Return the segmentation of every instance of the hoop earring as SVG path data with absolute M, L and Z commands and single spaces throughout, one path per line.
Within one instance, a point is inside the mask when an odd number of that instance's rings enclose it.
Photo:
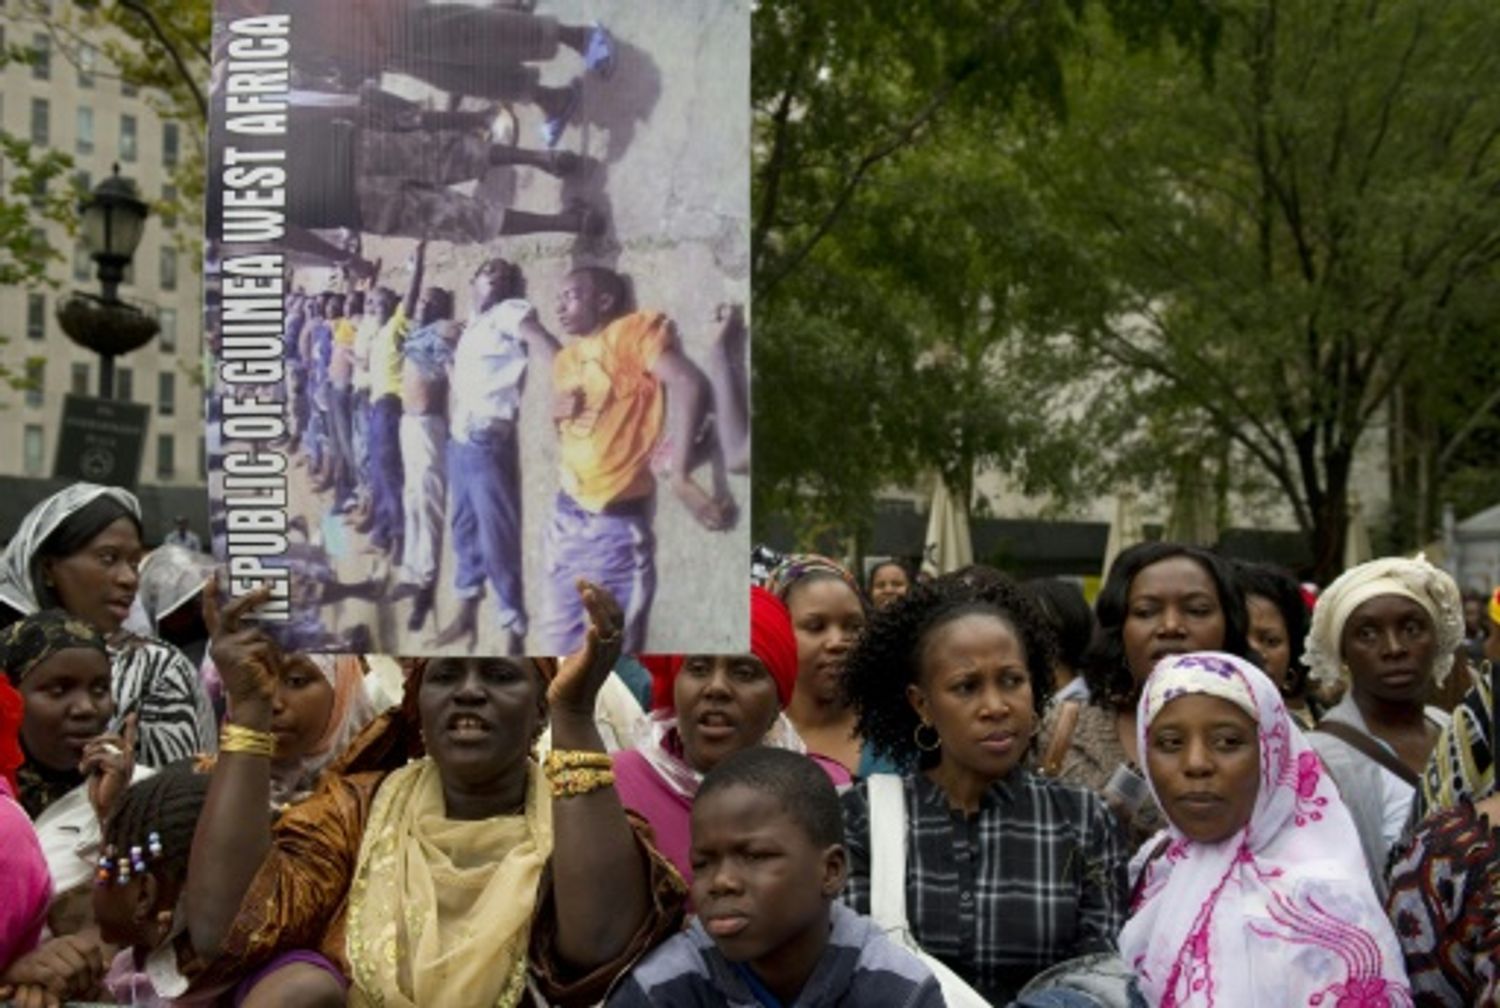
M 913 731 L 914 743 L 921 752 L 935 752 L 941 747 L 941 739 L 933 726 L 925 722 L 920 722 Z M 930 744 L 925 744 L 921 732 L 924 728 L 931 731 L 933 740 Z

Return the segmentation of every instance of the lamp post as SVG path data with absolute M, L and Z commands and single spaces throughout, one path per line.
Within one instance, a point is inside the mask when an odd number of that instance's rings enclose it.
M 99 296 L 76 291 L 59 305 L 57 315 L 65 333 L 76 343 L 100 355 L 99 398 L 112 399 L 114 384 L 114 358 L 142 347 L 155 336 L 159 328 L 156 318 L 138 306 L 121 300 L 117 291 L 138 245 L 149 209 L 138 196 L 134 182 L 120 176 L 117 163 L 111 176 L 102 181 L 80 205 L 84 243 L 97 265 L 101 291 Z

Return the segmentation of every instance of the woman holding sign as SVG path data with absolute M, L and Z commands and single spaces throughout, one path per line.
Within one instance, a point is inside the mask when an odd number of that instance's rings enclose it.
M 342 1003 L 344 977 L 353 1004 L 589 1004 L 598 1000 L 619 970 L 680 925 L 683 884 L 622 809 L 593 717 L 594 697 L 619 655 L 622 616 L 612 597 L 590 584 L 579 584 L 591 625 L 583 649 L 566 660 L 450 657 L 409 661 L 405 706 L 371 725 L 343 763 L 341 774 L 328 774 L 312 797 L 288 810 L 272 830 L 265 814 L 275 747 L 270 707 L 281 657 L 269 638 L 245 620 L 265 597 L 260 593 L 206 611 L 234 717 L 225 727 L 209 797 L 194 843 L 186 890 L 187 923 L 197 991 L 238 981 L 248 973 L 257 983 L 248 1003 L 307 1004 Z M 555 749 L 542 761 L 532 748 L 549 722 Z M 400 765 L 410 750 L 426 755 Z

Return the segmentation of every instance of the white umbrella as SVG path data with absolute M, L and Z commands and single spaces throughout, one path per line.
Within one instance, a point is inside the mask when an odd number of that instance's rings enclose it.
M 948 573 L 968 565 L 974 561 L 967 509 L 964 503 L 951 494 L 940 475 L 936 481 L 924 544 L 922 571 L 932 576 Z
M 1362 506 L 1356 495 L 1351 494 L 1349 498 L 1349 515 L 1344 544 L 1343 561 L 1344 569 L 1347 570 L 1374 558 L 1368 530 L 1363 519 Z
M 1203 462 L 1199 459 L 1179 468 L 1175 484 L 1172 503 L 1164 535 L 1167 541 L 1207 547 L 1214 545 L 1219 537 L 1216 503 L 1209 476 L 1205 473 Z
M 1144 540 L 1144 532 L 1137 505 L 1137 497 L 1135 489 L 1126 487 L 1116 495 L 1115 514 L 1110 526 L 1101 571 L 1101 580 L 1107 578 L 1110 569 L 1117 556 L 1127 548 Z

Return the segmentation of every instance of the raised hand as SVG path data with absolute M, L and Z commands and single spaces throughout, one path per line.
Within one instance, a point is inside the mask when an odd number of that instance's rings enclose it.
M 621 655 L 624 618 L 622 610 L 612 594 L 602 587 L 580 578 L 576 585 L 589 617 L 589 626 L 583 646 L 577 651 L 563 659 L 548 691 L 549 702 L 554 710 L 592 718 L 597 694 Z
M 222 678 L 232 721 L 244 726 L 263 730 L 269 726 L 272 702 L 278 685 L 281 654 L 273 641 L 260 628 L 243 626 L 243 618 L 270 599 L 270 589 L 264 587 L 250 594 L 234 600 L 220 611 L 217 599 L 216 578 L 203 591 L 203 619 L 211 637 L 210 654 Z
M 135 754 L 138 736 L 138 716 L 133 711 L 126 719 L 123 729 L 123 735 L 107 734 L 99 736 L 86 743 L 79 770 L 87 779 L 87 794 L 99 822 L 103 824 L 113 810 L 120 796 L 129 785 L 133 775 Z

